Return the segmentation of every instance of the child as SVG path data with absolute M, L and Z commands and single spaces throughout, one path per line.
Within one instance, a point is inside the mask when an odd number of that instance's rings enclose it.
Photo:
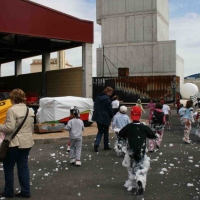
M 197 109 L 197 112 L 196 119 L 198 123 L 197 128 L 196 134 L 199 138 L 200 136 L 200 109 Z
M 111 104 L 112 105 L 113 115 L 115 115 L 119 110 L 119 103 L 118 96 L 116 95 L 111 99 L 113 100 Z
M 169 106 L 168 105 L 164 103 L 162 108 L 162 112 L 163 111 L 165 116 L 167 129 L 170 130 L 169 116 L 171 115 L 171 111 Z
M 129 118 L 126 114 L 127 110 L 127 107 L 125 106 L 121 106 L 120 109 L 119 113 L 115 116 L 113 121 L 112 124 L 112 128 L 115 129 L 113 128 L 121 129 L 126 125 L 129 123 L 130 123 L 130 119 Z
M 175 103 L 174 101 L 174 105 L 177 105 L 177 114 L 179 114 L 180 105 L 181 103 L 180 104 L 180 99 L 177 99 Z
M 165 102 L 164 101 L 163 97 L 160 97 L 160 102 L 163 106 Z
M 82 131 L 84 130 L 84 126 L 83 121 L 79 119 L 79 111 L 77 107 L 75 106 L 70 109 L 70 118 L 71 118 L 68 122 L 68 123 L 65 127 L 65 129 L 69 131 L 70 145 L 70 163 L 72 164 L 76 164 L 74 165 L 79 166 L 81 165 L 80 156 L 81 158 L 82 142 Z
M 141 108 L 142 112 L 146 113 L 146 112 L 143 108 L 142 104 L 141 103 L 141 99 L 138 99 L 136 105 L 137 106 L 139 106 Z
M 117 139 L 114 146 L 115 151 L 118 157 L 119 156 L 124 155 L 125 152 L 126 140 L 123 139 L 118 136 L 118 134 L 119 130 L 120 130 L 125 126 L 130 123 L 130 119 L 129 118 L 126 114 L 127 110 L 127 107 L 125 106 L 121 106 L 120 109 L 119 113 L 116 116 L 115 114 L 114 120 L 112 124 L 112 127 L 114 131 L 116 138 Z
M 154 104 L 153 99 L 150 99 L 150 101 L 147 105 L 147 106 L 144 107 L 146 108 L 150 108 L 149 122 L 150 125 L 150 118 L 151 114 L 155 107 L 155 102 Z
M 184 104 L 180 104 L 179 114 L 180 118 L 181 124 L 185 124 L 183 122 L 183 117 L 185 114 L 186 108 L 182 105 Z
M 141 112 L 142 114 L 141 108 L 137 106 L 133 106 L 132 111 L 132 118 L 133 122 L 127 125 L 122 129 L 121 129 L 119 133 L 119 137 L 126 139 L 127 137 L 129 146 L 126 152 L 126 154 L 122 163 L 123 166 L 127 167 L 128 171 L 128 179 L 125 184 L 124 186 L 126 187 L 129 192 L 133 189 L 131 188 L 136 188 L 139 194 L 143 194 L 146 184 L 146 178 L 148 170 L 150 166 L 150 158 L 146 156 L 146 138 L 157 139 L 155 138 L 160 137 L 154 133 L 148 126 L 146 126 L 139 121 L 141 117 Z
M 157 151 L 160 147 L 163 135 L 164 129 L 164 125 L 166 121 L 164 113 L 162 110 L 163 105 L 159 102 L 157 102 L 155 106 L 155 108 L 150 115 L 150 120 L 151 124 L 150 125 L 152 129 L 154 132 L 159 134 L 159 138 L 156 140 L 149 140 L 149 152 L 154 152 L 155 144 L 156 144 Z
M 200 98 L 197 98 L 197 102 L 195 104 L 195 108 L 197 105 L 199 109 L 200 107 Z
M 186 107 L 185 116 L 184 114 L 183 119 L 185 126 L 183 141 L 188 144 L 192 143 L 191 142 L 191 140 L 189 140 L 189 137 L 191 129 L 191 123 L 194 122 L 193 113 L 193 102 L 190 100 L 186 102 Z

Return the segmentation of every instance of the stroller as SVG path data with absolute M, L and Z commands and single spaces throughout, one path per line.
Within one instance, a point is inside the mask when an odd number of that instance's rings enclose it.
M 116 140 L 114 144 L 114 149 L 116 153 L 117 156 L 120 157 L 125 155 L 127 150 L 127 142 L 124 138 L 120 138 L 119 135 L 119 133 L 120 129 L 113 129 Z

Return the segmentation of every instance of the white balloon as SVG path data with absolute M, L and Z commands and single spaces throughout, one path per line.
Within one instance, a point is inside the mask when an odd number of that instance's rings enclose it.
M 192 96 L 198 93 L 199 91 L 198 87 L 194 84 L 192 83 L 186 83 L 180 86 L 180 93 L 183 99 L 190 99 L 190 96 Z

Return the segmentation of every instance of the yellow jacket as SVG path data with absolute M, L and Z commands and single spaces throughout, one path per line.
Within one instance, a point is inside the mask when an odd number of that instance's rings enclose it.
M 20 124 L 24 118 L 26 113 L 27 108 L 25 104 L 21 103 L 19 104 L 15 104 L 7 110 L 6 117 L 4 124 L 0 124 L 0 132 L 6 133 L 5 134 L 5 138 L 9 140 L 10 140 L 11 136 L 14 131 Z M 29 108 L 29 114 L 24 124 L 15 137 L 10 143 L 9 147 L 13 147 L 17 146 L 20 148 L 28 148 L 32 147 L 34 143 L 32 135 L 34 128 L 34 112 L 33 110 Z

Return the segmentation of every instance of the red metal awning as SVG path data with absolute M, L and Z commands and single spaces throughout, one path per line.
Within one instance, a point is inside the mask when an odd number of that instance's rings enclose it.
M 49 8 L 26 0 L 0 0 L 0 63 L 10 62 L 16 59 L 29 57 L 39 55 L 43 52 L 52 52 L 71 48 L 80 46 L 84 43 L 93 43 L 93 22 L 91 21 L 83 20 Z

